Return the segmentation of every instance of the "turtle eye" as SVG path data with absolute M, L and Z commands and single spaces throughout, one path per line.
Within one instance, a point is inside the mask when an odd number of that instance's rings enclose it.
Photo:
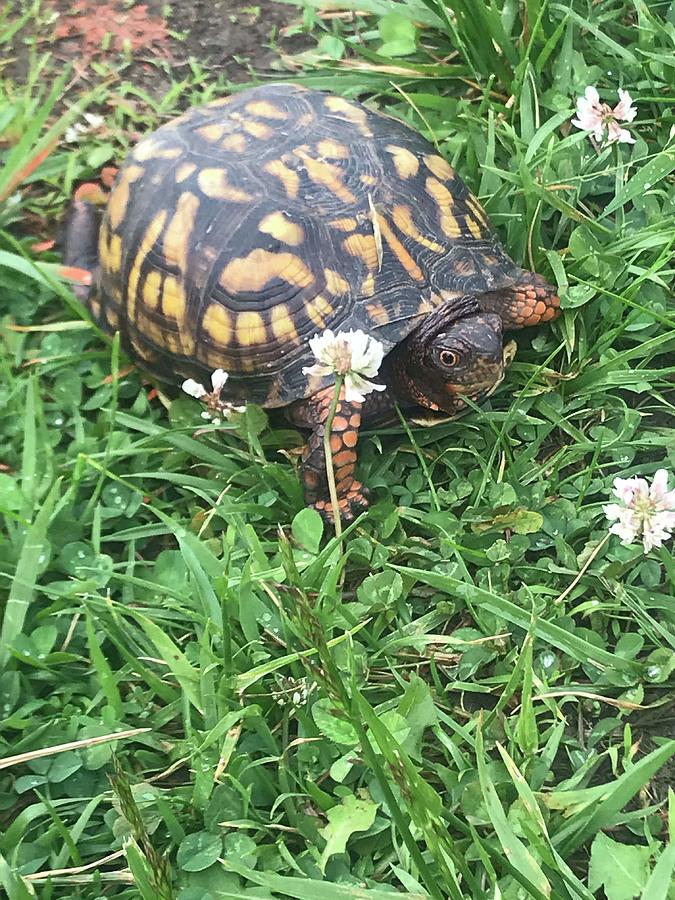
M 460 359 L 459 355 L 456 351 L 444 349 L 439 352 L 439 360 L 442 365 L 447 368 L 451 368 L 457 365 Z

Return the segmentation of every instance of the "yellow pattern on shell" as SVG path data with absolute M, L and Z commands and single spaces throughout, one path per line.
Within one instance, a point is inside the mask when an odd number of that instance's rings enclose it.
M 246 111 L 254 115 L 270 119 L 283 120 L 287 118 L 286 112 L 276 105 L 268 101 L 253 101 L 246 104 Z
M 219 108 L 227 105 L 236 97 L 234 95 L 216 99 L 204 105 L 208 108 Z
M 391 215 L 394 225 L 405 235 L 411 238 L 421 245 L 438 253 L 443 253 L 446 249 L 444 246 L 422 235 L 413 222 L 411 209 L 407 206 L 399 204 L 393 207 Z
M 181 283 L 173 276 L 167 276 L 164 282 L 162 300 L 162 308 L 165 315 L 174 319 L 180 324 L 182 324 L 185 316 L 186 306 L 186 298 L 184 289 Z
M 351 217 L 346 217 L 333 220 L 329 222 L 330 226 L 346 233 L 354 231 L 357 227 L 358 223 L 356 219 Z
M 364 280 L 361 285 L 361 294 L 366 297 L 371 297 L 374 293 L 376 284 L 375 277 L 371 272 Z
M 424 156 L 425 165 L 433 174 L 442 181 L 452 180 L 456 175 L 455 171 L 447 162 L 444 158 L 439 155 L 432 154 Z
M 347 159 L 350 154 L 347 146 L 334 140 L 324 139 L 317 143 L 316 148 L 319 154 L 324 157 L 342 159 Z
M 275 133 L 273 128 L 266 124 L 253 120 L 245 119 L 241 118 L 241 127 L 250 135 L 260 140 L 269 140 L 273 138 Z
M 189 162 L 181 163 L 176 170 L 175 177 L 176 183 L 181 183 L 191 176 L 197 168 L 196 164 Z
M 105 308 L 105 314 L 106 320 L 110 328 L 117 331 L 119 324 L 119 314 L 117 309 L 108 304 Z
M 199 206 L 199 197 L 189 192 L 185 192 L 180 195 L 176 206 L 176 210 L 165 232 L 163 244 L 164 256 L 168 263 L 176 265 L 182 273 L 186 273 L 189 254 L 193 237 L 193 230 Z
M 175 159 L 182 155 L 183 151 L 181 147 L 162 147 L 151 137 L 142 141 L 134 149 L 132 156 L 135 161 L 141 162 L 158 159 Z
M 377 218 L 381 234 L 387 244 L 400 263 L 409 275 L 417 281 L 424 282 L 424 275 L 419 267 L 398 238 L 393 232 L 386 218 L 382 214 L 377 214 Z
M 331 96 L 324 98 L 324 104 L 331 112 L 340 114 L 350 122 L 356 125 L 360 133 L 366 137 L 372 137 L 372 133 L 368 127 L 367 122 L 367 115 L 364 109 L 352 104 L 340 97 Z
M 103 267 L 112 273 L 116 273 L 120 271 L 122 262 L 122 240 L 120 235 L 111 235 L 106 249 L 104 253 L 100 254 L 100 260 Z
M 260 314 L 254 311 L 246 311 L 238 313 L 235 317 L 235 325 L 237 342 L 242 346 L 248 347 L 255 345 L 261 345 L 265 343 L 267 338 L 267 333 L 263 318 Z
M 109 198 L 106 210 L 108 219 L 112 228 L 117 229 L 120 225 L 125 217 L 130 195 L 130 186 L 144 174 L 144 168 L 131 164 L 123 168 L 120 174 L 118 182 L 114 187 Z
M 297 343 L 299 339 L 297 331 L 286 304 L 279 304 L 271 308 L 271 329 L 274 336 L 280 343 Z
M 462 230 L 458 221 L 452 211 L 454 205 L 454 201 L 452 195 L 445 185 L 433 177 L 426 178 L 426 191 L 437 203 L 439 210 L 439 223 L 443 231 L 448 237 L 455 238 L 462 236 Z
M 264 166 L 264 170 L 280 180 L 289 198 L 296 199 L 299 191 L 300 181 L 298 174 L 283 163 L 281 159 L 272 161 Z
M 480 224 L 473 219 L 472 217 L 467 215 L 465 218 L 465 222 L 471 233 L 476 239 L 481 239 L 482 235 L 482 230 Z
M 232 260 L 222 270 L 219 281 L 222 287 L 231 295 L 243 292 L 254 293 L 261 290 L 272 280 L 277 278 L 300 288 L 309 287 L 314 281 L 314 276 L 302 259 L 289 252 L 271 252 L 257 247 L 244 257 L 239 257 Z
M 212 342 L 216 345 L 223 348 L 227 347 L 231 344 L 233 331 L 232 324 L 232 316 L 220 303 L 212 302 L 205 311 L 202 321 L 202 327 Z M 218 364 L 213 367 L 217 368 Z
M 223 124 L 210 124 L 197 129 L 197 133 L 206 140 L 211 143 L 216 143 L 225 133 L 227 127 Z
M 343 247 L 348 254 L 361 258 L 367 267 L 372 270 L 378 270 L 379 258 L 377 244 L 374 235 L 370 234 L 366 235 L 358 233 L 355 233 L 343 240 Z
M 261 232 L 268 234 L 280 241 L 289 245 L 296 246 L 302 243 L 304 239 L 304 230 L 302 226 L 289 220 L 281 210 L 267 215 L 260 222 L 258 227 Z
M 369 302 L 366 307 L 369 317 L 377 326 L 386 325 L 390 319 L 388 312 L 381 302 L 377 301 Z
M 390 144 L 385 147 L 386 151 L 392 155 L 394 166 L 399 177 L 403 179 L 407 179 L 416 175 L 419 169 L 419 161 L 416 155 L 406 148 Z
M 469 194 L 466 199 L 467 204 L 477 220 L 487 229 L 488 225 L 487 214 L 478 200 L 473 194 Z
M 254 199 L 253 195 L 245 191 L 230 184 L 227 171 L 219 168 L 207 168 L 200 171 L 198 177 L 198 183 L 201 190 L 210 198 L 225 200 L 232 202 L 248 202 Z
M 222 149 L 234 152 L 241 152 L 245 151 L 247 144 L 246 138 L 241 133 L 232 133 L 223 138 L 220 145 Z
M 333 312 L 333 307 L 323 296 L 319 295 L 314 298 L 306 302 L 304 307 L 305 311 L 314 324 L 319 328 L 325 328 L 327 323 L 326 317 L 330 316 Z
M 349 293 L 350 289 L 349 283 L 337 272 L 329 268 L 324 268 L 324 275 L 327 289 L 332 295 L 337 296 L 343 295 Z
M 167 210 L 159 210 L 148 226 L 140 242 L 129 276 L 127 290 L 127 307 L 128 317 L 131 321 L 135 321 L 138 288 L 142 267 L 151 249 L 155 246 L 164 227 L 167 217 Z
M 315 159 L 302 148 L 297 148 L 293 151 L 296 156 L 302 159 L 308 175 L 311 180 L 326 187 L 344 203 L 356 203 L 356 196 L 344 185 L 343 180 L 345 174 L 342 168 L 326 161 Z
M 153 311 L 159 308 L 160 297 L 162 290 L 161 285 L 162 279 L 161 274 L 158 270 L 153 270 L 146 276 L 143 286 L 143 299 L 145 307 Z

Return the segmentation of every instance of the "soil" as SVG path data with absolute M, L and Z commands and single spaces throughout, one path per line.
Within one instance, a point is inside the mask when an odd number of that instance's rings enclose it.
M 28 63 L 25 45 L 36 42 L 39 53 L 50 51 L 57 71 L 70 63 L 74 68 L 73 86 L 87 87 L 100 81 L 100 67 L 96 75 L 93 69 L 102 64 L 156 99 L 160 99 L 174 83 L 190 76 L 190 60 L 196 61 L 212 81 L 247 82 L 255 75 L 266 76 L 287 71 L 282 58 L 314 45 L 314 40 L 300 32 L 301 11 L 299 7 L 270 0 L 252 0 L 251 5 L 237 0 L 192 0 L 188 2 L 157 0 L 130 2 L 126 0 L 44 0 L 38 33 L 32 19 L 15 38 L 14 59 L 4 72 L 19 82 L 24 80 Z

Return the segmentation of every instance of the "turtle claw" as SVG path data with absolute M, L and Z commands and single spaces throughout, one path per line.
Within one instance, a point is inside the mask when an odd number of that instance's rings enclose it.
M 343 496 L 338 499 L 338 505 L 341 523 L 350 523 L 362 512 L 366 510 L 369 505 L 370 491 L 359 482 L 354 480 L 351 487 Z M 328 500 L 321 499 L 312 504 L 327 524 L 335 525 L 335 517 L 332 503 Z

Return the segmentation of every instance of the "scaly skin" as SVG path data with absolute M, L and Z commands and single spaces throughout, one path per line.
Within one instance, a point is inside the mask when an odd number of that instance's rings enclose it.
M 325 424 L 334 398 L 335 388 L 329 387 L 296 404 L 291 408 L 290 417 L 295 424 L 312 429 L 302 457 L 301 472 L 306 502 L 317 509 L 327 521 L 334 521 L 334 511 L 328 496 L 328 486 L 324 445 Z M 356 447 L 361 423 L 362 404 L 344 400 L 344 387 L 334 415 L 331 430 L 330 445 L 341 520 L 350 521 L 368 505 L 368 492 L 361 483 L 354 478 L 354 471 L 357 459 Z

